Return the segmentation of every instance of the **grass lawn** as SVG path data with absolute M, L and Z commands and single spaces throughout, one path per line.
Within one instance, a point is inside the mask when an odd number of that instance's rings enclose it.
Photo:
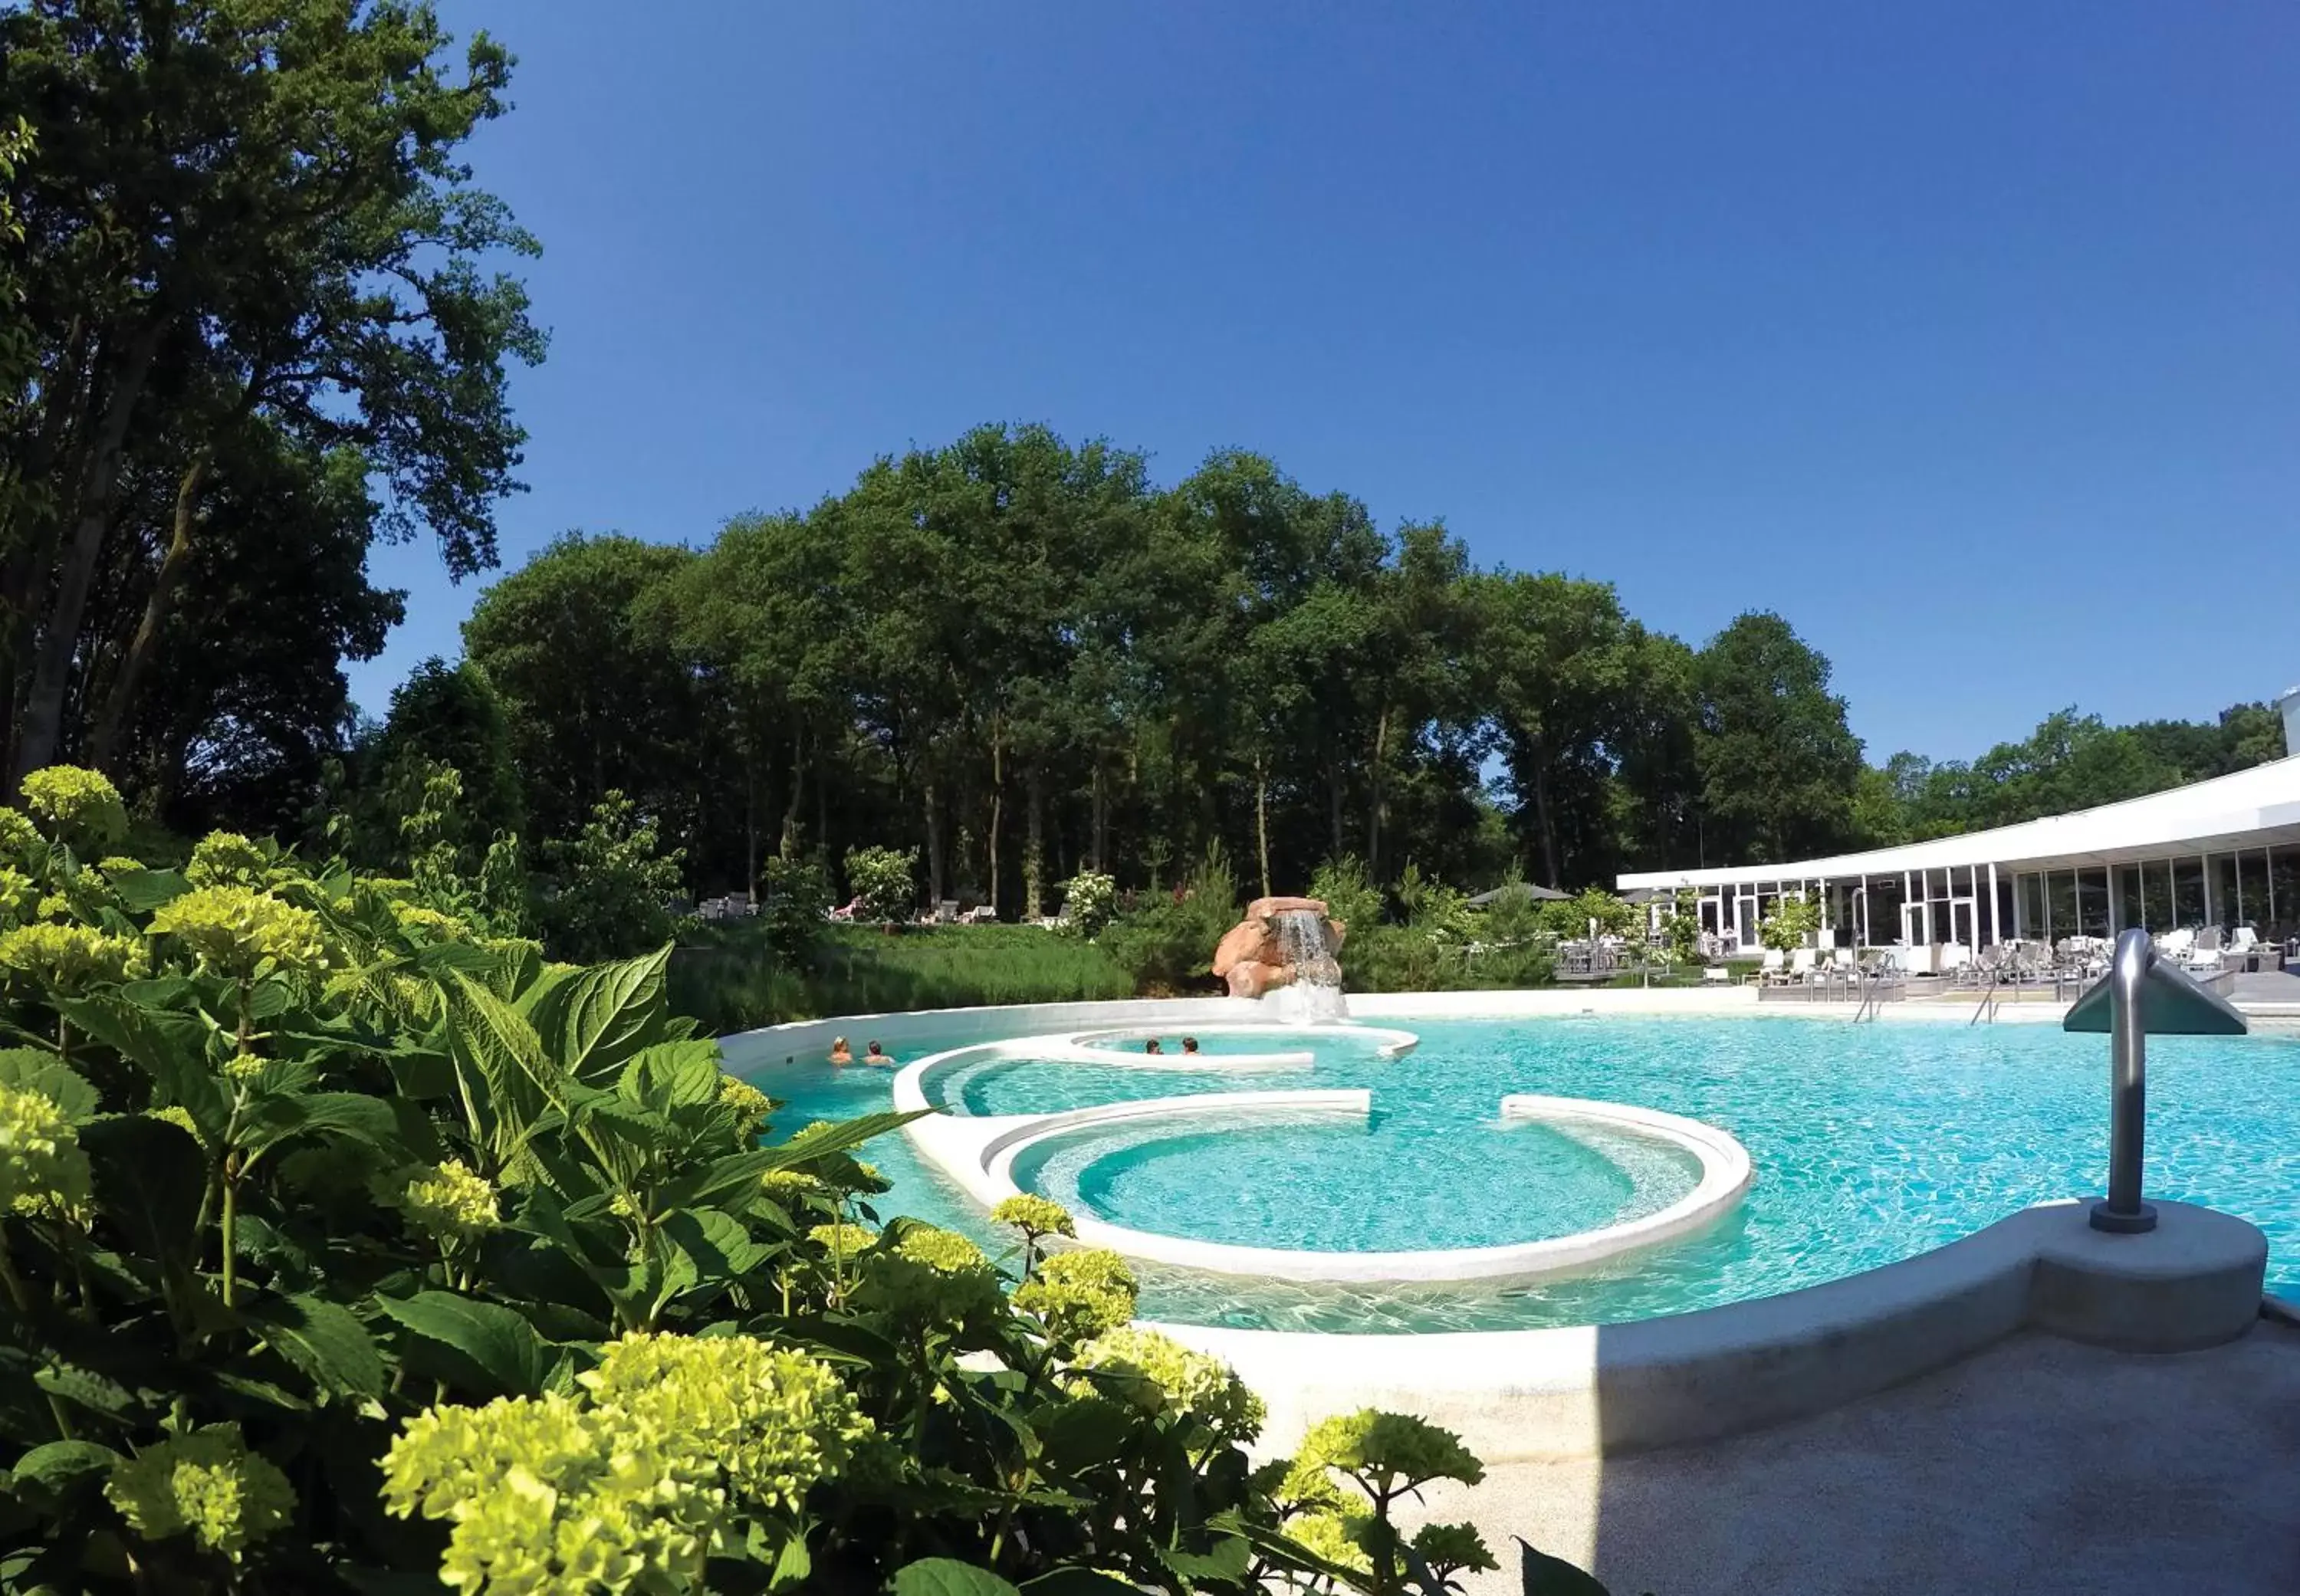
M 671 965 L 671 998 L 677 1011 L 696 1016 L 710 1033 L 722 1034 L 788 1020 L 849 1013 L 1131 997 L 1135 985 L 1100 947 L 1035 927 L 999 925 L 903 928 L 890 935 L 875 928 L 832 927 L 806 965 L 794 968 L 771 951 L 754 923 L 694 927 L 683 937 Z

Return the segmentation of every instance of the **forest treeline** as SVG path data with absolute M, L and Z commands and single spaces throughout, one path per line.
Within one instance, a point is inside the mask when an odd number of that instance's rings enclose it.
M 1099 442 L 1071 445 L 1044 427 L 982 426 L 948 445 L 883 459 L 807 512 L 736 517 L 702 547 L 568 535 L 485 591 L 464 630 L 465 662 L 426 666 L 369 748 L 460 752 L 469 791 L 496 794 L 496 824 L 568 835 L 605 793 L 623 791 L 682 845 L 697 891 L 742 891 L 767 859 L 879 844 L 916 849 L 925 895 L 991 903 L 1008 917 L 1053 909 L 1057 884 L 1088 868 L 1143 889 L 1171 885 L 1218 847 L 1247 888 L 1299 889 L 1323 860 L 1352 857 L 1379 883 L 1404 868 L 1474 887 L 1511 875 L 1574 888 L 1624 870 L 1796 857 L 2021 819 L 2223 773 L 2282 753 L 2281 726 L 2264 705 L 2237 705 L 2212 722 L 2112 727 L 2068 710 L 1968 765 L 1904 755 L 1867 765 L 1824 659 L 1776 614 L 1742 614 L 1697 646 L 1641 625 L 1606 583 L 1479 566 L 1441 524 L 1382 528 L 1360 500 L 1303 488 L 1263 456 L 1225 450 L 1171 487 L 1151 483 L 1142 455 Z

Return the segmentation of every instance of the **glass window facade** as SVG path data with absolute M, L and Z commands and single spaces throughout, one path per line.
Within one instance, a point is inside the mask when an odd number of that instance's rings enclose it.
M 2104 937 L 2135 926 L 2160 935 L 2179 929 L 2218 926 L 2227 932 L 2250 926 L 2261 938 L 2282 941 L 2300 935 L 2300 843 L 2086 869 L 2017 873 L 2003 900 L 2001 936 L 2016 935 L 2010 919 L 2017 903 L 2021 935 L 2057 940 L 2072 934 Z M 1980 901 L 1986 913 L 1985 871 Z

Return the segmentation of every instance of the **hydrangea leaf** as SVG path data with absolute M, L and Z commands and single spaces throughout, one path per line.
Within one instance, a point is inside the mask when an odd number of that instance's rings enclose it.
M 106 1475 L 120 1459 L 120 1454 L 110 1448 L 85 1440 L 54 1441 L 31 1448 L 17 1462 L 7 1481 L 12 1493 L 35 1494 L 53 1500 L 71 1491 L 86 1481 Z
M 171 869 L 142 869 L 130 870 L 106 871 L 106 877 L 126 908 L 133 913 L 147 915 L 190 890 L 190 884 L 181 873 Z
M 1520 1537 L 1521 1584 L 1524 1596 L 1610 1596 L 1607 1587 L 1592 1575 L 1566 1561 L 1541 1552 Z
M 551 1359 L 546 1343 L 531 1324 L 512 1309 L 439 1291 L 427 1291 L 407 1299 L 378 1297 L 376 1306 L 410 1334 L 402 1345 L 408 1364 L 415 1372 L 446 1379 L 460 1392 L 484 1397 L 536 1395 L 544 1390 Z
M 0 1051 L 0 1085 L 37 1092 L 51 1100 L 76 1125 L 87 1121 L 99 1110 L 100 1098 L 94 1085 L 51 1053 L 34 1048 L 10 1048 Z
M 356 1093 L 321 1092 L 269 1098 L 256 1106 L 244 1122 L 239 1145 L 250 1165 L 265 1151 L 295 1135 L 328 1135 L 377 1148 L 392 1149 L 398 1146 L 398 1120 L 390 1105 L 381 1098 Z
M 207 1160 L 196 1139 L 178 1125 L 153 1116 L 129 1115 L 97 1120 L 79 1128 L 79 1143 L 90 1160 L 93 1194 L 100 1209 L 133 1243 L 135 1249 L 177 1274 L 192 1268 L 199 1248 L 196 1220 L 207 1178 Z
M 535 993 L 526 1013 L 554 1060 L 576 1077 L 592 1085 L 604 1082 L 641 1048 L 666 1038 L 666 973 L 671 949 L 667 946 L 643 956 L 586 968 Z
M 342 1306 L 311 1295 L 274 1297 L 248 1307 L 246 1316 L 277 1351 L 321 1389 L 337 1395 L 373 1397 L 383 1392 L 387 1370 L 372 1338 L 361 1321 Z
M 896 1573 L 894 1582 L 894 1596 L 1019 1596 L 1015 1586 L 993 1572 L 949 1559 L 931 1558 L 911 1563 Z

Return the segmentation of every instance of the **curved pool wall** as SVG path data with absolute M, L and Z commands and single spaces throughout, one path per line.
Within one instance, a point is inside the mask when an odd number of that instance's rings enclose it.
M 1335 1334 L 1165 1323 L 1160 1329 L 1230 1360 L 1271 1406 L 1265 1445 L 1282 1451 L 1321 1416 L 1372 1403 L 1414 1410 L 1454 1428 L 1489 1461 L 1671 1445 L 1818 1412 L 1945 1365 L 2025 1327 L 2138 1351 L 2178 1351 L 2239 1337 L 2261 1314 L 2268 1243 L 2255 1226 L 2205 1208 L 2157 1200 L 2165 1222 L 2147 1236 L 2108 1237 L 2085 1225 L 2082 1198 L 2031 1207 L 1948 1244 L 1822 1284 L 1688 1312 L 1602 1326 L 1406 1334 Z M 891 1049 L 1111 1028 L 1153 1027 L 1161 1035 L 1263 1018 L 1258 1003 L 1210 999 L 1016 1006 L 798 1022 L 723 1039 L 729 1068 L 749 1074 L 827 1050 L 832 1035 L 879 1039 Z M 1352 1000 L 1354 1016 L 1365 1020 L 1528 1019 L 1563 1016 L 1754 1016 L 1754 991 L 1379 994 Z M 1966 1022 L 1962 1005 L 1889 1013 L 1888 1025 Z M 1843 1012 L 1786 1008 L 1766 1018 L 1844 1021 Z M 2014 1024 L 2056 1023 L 2057 1007 L 2003 1012 Z
M 1560 1276 L 1680 1238 L 1714 1223 L 1739 1201 L 1753 1176 L 1748 1153 L 1731 1135 L 1701 1122 L 1636 1106 L 1520 1093 L 1500 1100 L 1502 1119 L 1605 1126 L 1651 1140 L 1691 1156 L 1699 1171 L 1693 1187 L 1668 1207 L 1615 1224 L 1556 1237 L 1496 1246 L 1392 1251 L 1334 1251 L 1221 1243 L 1129 1227 L 1083 1212 L 1073 1214 L 1078 1244 L 1107 1248 L 1129 1258 L 1221 1275 L 1311 1283 L 1530 1281 Z M 1369 1090 L 1306 1090 L 1218 1093 L 1126 1100 L 1080 1109 L 1026 1115 L 960 1116 L 931 1112 L 904 1126 L 904 1133 L 938 1168 L 985 1209 L 1023 1192 L 1015 1176 L 1017 1160 L 1048 1140 L 1134 1123 L 1212 1120 L 1229 1129 L 1276 1114 L 1365 1117 L 1372 1106 Z M 902 1068 L 892 1084 L 896 1111 L 918 1114 L 938 1108 L 928 1085 L 939 1072 L 1016 1044 L 998 1042 L 947 1050 Z M 1034 1062 L 1065 1057 L 1032 1045 L 1026 1050 Z

